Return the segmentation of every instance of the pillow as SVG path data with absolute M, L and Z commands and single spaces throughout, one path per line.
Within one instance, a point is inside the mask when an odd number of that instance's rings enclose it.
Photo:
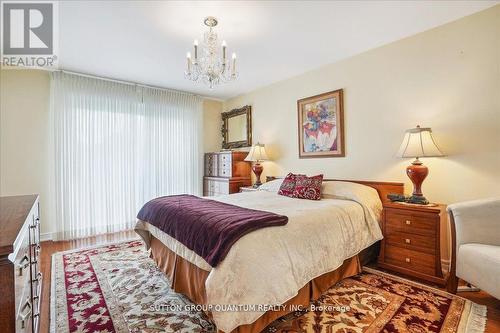
M 264 183 L 260 186 L 258 188 L 259 191 L 266 191 L 276 193 L 278 192 L 284 179 L 274 179 L 274 180 Z
M 296 175 L 292 173 L 288 173 L 286 177 L 284 178 L 280 187 L 277 194 L 285 196 L 292 197 L 293 197 L 296 182 L 297 178 L 306 177 L 303 175 Z
M 295 187 L 293 191 L 293 197 L 296 198 L 312 200 L 321 200 L 321 193 L 323 176 L 321 173 L 320 175 L 309 177 L 304 176 L 296 178 Z
M 382 210 L 382 204 L 377 190 L 369 186 L 353 182 L 339 181 L 325 181 L 322 185 L 322 196 L 325 198 L 339 199 L 356 201 L 366 207 L 375 214 L 375 218 L 379 220 Z
M 377 190 L 371 187 L 361 184 L 352 182 L 344 181 L 326 181 L 322 183 L 322 196 L 327 197 L 341 199 L 347 199 L 351 200 L 355 198 L 363 196 L 364 197 L 373 195 L 373 194 L 378 196 Z

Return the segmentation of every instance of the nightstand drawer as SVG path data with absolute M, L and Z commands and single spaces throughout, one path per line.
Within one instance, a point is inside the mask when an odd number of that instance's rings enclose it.
M 218 176 L 221 177 L 231 177 L 232 171 L 231 173 L 231 168 L 229 167 L 230 168 L 224 167 L 226 168 L 220 168 L 219 171 Z
M 219 162 L 219 167 L 222 169 L 231 169 L 231 163 L 227 162 L 221 162 L 220 164 Z
M 221 164 L 225 163 L 229 165 L 231 165 L 232 161 L 232 157 L 231 153 L 223 153 L 219 154 L 219 163 Z
M 406 275 L 441 285 L 446 284 L 446 279 L 443 275 L 441 264 L 440 241 L 440 227 L 446 218 L 446 206 L 437 204 L 425 205 L 416 205 L 401 203 L 390 203 L 384 203 L 384 217 L 382 221 L 382 229 L 384 237 L 381 244 L 381 249 L 378 261 L 380 267 L 402 273 Z
M 436 234 L 436 224 L 439 224 L 439 220 L 434 219 L 424 215 L 412 214 L 399 213 L 399 210 L 392 210 L 388 209 L 386 213 L 386 232 L 390 230 L 395 231 L 416 234 L 428 236 L 435 236 Z
M 398 247 L 392 246 L 387 245 L 385 249 L 385 262 L 389 264 L 419 272 L 424 274 L 431 275 L 436 274 L 436 258 L 434 255 L 411 250 Z
M 401 232 L 396 232 L 392 231 L 388 231 L 385 237 L 386 242 L 391 245 L 406 248 L 412 250 L 424 252 L 431 254 L 435 254 L 436 241 L 435 237 L 431 236 L 424 236 L 416 234 L 405 233 Z

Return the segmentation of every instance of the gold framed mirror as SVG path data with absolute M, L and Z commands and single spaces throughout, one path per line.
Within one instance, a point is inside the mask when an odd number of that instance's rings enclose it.
M 222 113 L 222 130 L 221 130 L 223 138 L 222 149 L 231 149 L 245 147 L 249 147 L 252 145 L 251 110 L 251 106 L 248 105 L 241 108 Z

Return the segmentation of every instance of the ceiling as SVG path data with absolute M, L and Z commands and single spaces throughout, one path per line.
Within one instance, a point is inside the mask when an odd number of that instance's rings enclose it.
M 59 64 L 62 69 L 191 92 L 220 99 L 226 99 L 307 71 L 432 28 L 495 5 L 500 1 L 444 1 L 218 1 L 181 2 L 153 1 L 65 1 L 59 3 Z M 201 84 L 184 79 L 185 58 L 186 52 L 191 51 L 193 39 L 201 40 L 204 31 L 203 18 L 210 15 L 218 17 L 219 24 L 216 28 L 220 39 L 227 40 L 229 52 L 237 52 L 240 77 L 237 81 L 221 85 L 211 90 Z

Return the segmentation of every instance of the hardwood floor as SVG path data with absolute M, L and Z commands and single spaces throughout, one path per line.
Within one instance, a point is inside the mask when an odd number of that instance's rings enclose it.
M 493 333 L 496 332 L 500 332 L 500 300 L 495 299 L 484 291 L 478 292 L 459 292 L 458 295 L 479 304 L 486 305 L 488 308 L 486 330 L 487 333 L 489 332 Z
M 124 241 L 129 239 L 138 238 L 134 231 L 127 231 L 118 233 L 108 234 L 97 236 L 71 241 L 58 241 L 60 242 L 47 241 L 41 243 L 41 269 L 43 276 L 43 285 L 42 296 L 40 333 L 48 333 L 50 327 L 49 320 L 50 298 L 51 264 L 51 255 L 57 252 L 87 247 L 95 245 L 104 244 L 112 242 Z M 488 306 L 486 333 L 493 333 L 500 332 L 500 300 L 496 299 L 481 290 L 480 292 L 461 292 L 457 294 L 479 304 Z M 376 264 L 370 266 L 377 269 Z
M 457 295 L 470 300 L 478 304 L 487 306 L 487 314 L 486 333 L 495 333 L 500 332 L 500 300 L 493 297 L 487 293 L 483 291 L 475 292 L 458 292 Z M 421 283 L 428 285 L 432 285 L 427 282 L 413 278 L 408 276 L 383 269 L 377 266 L 377 263 L 372 263 L 368 265 L 368 266 L 388 273 Z M 464 281 L 459 280 L 459 285 L 465 285 Z M 440 289 L 446 289 L 440 287 L 436 285 L 431 286 Z

